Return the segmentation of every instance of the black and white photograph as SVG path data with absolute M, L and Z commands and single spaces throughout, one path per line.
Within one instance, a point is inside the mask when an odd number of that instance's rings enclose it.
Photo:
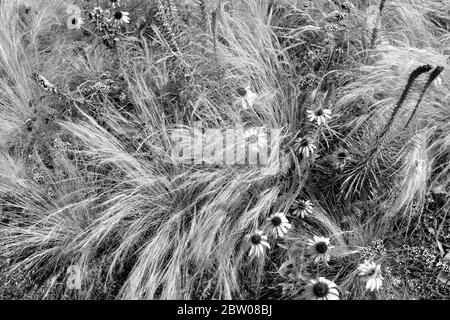
M 332 308 L 349 300 L 434 301 L 450 300 L 450 0 L 0 0 L 0 301 L 35 300 L 56 302 L 138 300 L 156 304 L 145 312 L 164 311 L 162 317 L 178 319 L 262 319 L 276 317 L 289 308 L 300 315 L 307 300 L 336 300 L 313 303 L 315 312 Z

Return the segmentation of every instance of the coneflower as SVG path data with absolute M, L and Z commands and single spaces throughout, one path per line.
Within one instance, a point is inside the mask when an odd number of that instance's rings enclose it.
M 252 91 L 250 85 L 249 85 L 245 87 L 239 87 L 236 91 L 239 97 L 239 100 L 241 104 L 243 109 L 246 110 L 252 107 L 253 107 L 254 103 L 258 97 L 258 94 Z
M 317 263 L 321 261 L 325 263 L 326 265 L 330 259 L 329 249 L 331 249 L 335 247 L 330 245 L 330 239 L 325 237 L 314 236 L 313 239 L 309 239 L 307 243 L 307 248 L 311 256 L 315 263 Z
M 305 294 L 305 298 L 309 300 L 339 300 L 339 293 L 337 289 L 337 285 L 333 282 L 323 277 L 319 277 L 318 279 L 314 279 L 310 281 L 310 284 L 306 287 Z
M 304 216 L 310 215 L 312 212 L 313 208 L 312 204 L 310 200 L 295 200 L 293 204 L 293 216 L 300 216 L 302 219 L 306 217 Z
M 366 281 L 366 289 L 370 290 L 371 291 L 377 290 L 377 291 L 381 288 L 383 279 L 384 279 L 381 273 L 381 265 L 375 263 L 375 262 L 366 260 L 365 262 L 359 265 L 358 270 L 358 275 L 364 277 Z
M 109 0 L 109 6 L 113 8 L 114 9 L 120 6 L 121 4 L 121 0 Z
M 294 147 L 296 151 L 297 152 L 301 154 L 303 158 L 308 158 L 312 156 L 314 154 L 316 147 L 313 143 L 311 139 L 312 138 L 306 137 L 304 138 L 300 138 L 295 141 L 295 145 Z
M 334 168 L 340 170 L 340 171 L 344 170 L 346 163 L 349 157 L 349 156 L 348 152 L 344 149 L 339 149 L 333 153 L 332 158 L 332 164 Z
M 320 108 L 316 110 L 307 110 L 307 115 L 309 119 L 311 122 L 316 121 L 319 126 L 327 123 L 327 120 L 331 118 L 331 110 L 327 108 Z
M 269 249 L 270 249 L 270 245 L 267 241 L 268 239 L 266 235 L 265 236 L 262 230 L 259 230 L 254 233 L 249 235 L 247 235 L 247 239 L 249 240 L 251 247 L 249 254 L 250 256 L 254 255 L 258 257 L 263 256 L 264 254 L 265 247 Z
M 282 239 L 291 227 L 291 225 L 285 215 L 281 212 L 277 212 L 268 218 L 267 220 L 269 223 L 273 233 L 275 237 L 279 236 Z
M 130 21 L 129 17 L 129 13 L 124 11 L 122 11 L 118 10 L 114 12 L 113 17 L 113 21 L 114 21 L 116 25 L 123 24 L 128 24 Z

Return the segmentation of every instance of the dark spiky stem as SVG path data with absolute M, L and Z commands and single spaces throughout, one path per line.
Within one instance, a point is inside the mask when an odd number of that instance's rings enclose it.
M 377 26 L 375 26 L 372 32 L 371 42 L 370 43 L 370 47 L 373 48 L 377 39 L 379 30 Z M 379 17 L 381 20 L 383 12 L 385 6 L 386 0 L 382 0 L 380 1 L 379 10 Z
M 390 128 L 393 123 L 396 116 L 405 101 L 410 90 L 412 86 L 415 81 L 420 75 L 429 71 L 433 68 L 429 65 L 422 65 L 414 70 L 410 75 L 406 85 L 401 96 L 394 109 L 391 115 L 389 120 L 385 126 L 382 132 L 377 139 L 367 159 L 370 159 L 374 154 L 378 148 L 380 143 Z
M 217 52 L 217 19 L 218 11 L 217 9 L 213 12 L 212 13 L 212 27 L 211 25 L 213 39 L 213 43 L 214 55 L 216 63 L 216 65 L 218 61 Z
M 428 79 L 422 90 L 421 94 L 415 106 L 413 111 L 408 120 L 405 126 L 405 130 L 406 129 L 412 120 L 414 116 L 417 111 L 420 104 L 426 92 L 434 80 L 441 74 L 444 69 L 442 66 L 438 66 L 433 70 Z

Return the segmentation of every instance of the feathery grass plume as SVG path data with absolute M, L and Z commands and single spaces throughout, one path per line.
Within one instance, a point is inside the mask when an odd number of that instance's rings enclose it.
M 370 159 L 378 149 L 379 145 L 393 123 L 396 116 L 399 111 L 404 103 L 413 84 L 418 77 L 422 74 L 430 71 L 433 68 L 429 65 L 423 65 L 416 68 L 410 75 L 401 96 L 393 110 L 389 119 L 381 133 L 377 138 L 371 151 L 370 151 L 367 159 Z
M 375 42 L 376 42 L 379 30 L 378 31 L 378 26 L 377 23 L 372 31 L 372 34 L 370 44 L 370 48 L 372 48 L 375 46 Z M 379 11 L 377 19 L 377 21 L 380 21 L 382 19 L 384 7 L 385 7 L 386 0 L 381 0 L 380 3 L 379 7 Z
M 402 157 L 402 165 L 397 174 L 400 180 L 397 184 L 398 193 L 395 192 L 387 201 L 388 210 L 385 214 L 386 217 L 392 217 L 403 209 L 405 209 L 405 213 L 412 210 L 415 204 L 420 208 L 424 204 L 426 193 L 428 189 L 428 183 L 431 172 L 431 164 L 428 156 L 427 143 L 428 131 L 420 131 L 411 138 L 411 142 L 404 149 Z
M 445 68 L 441 66 L 437 66 L 432 72 L 429 77 L 423 88 L 419 98 L 409 118 L 404 127 L 406 129 L 411 122 L 414 117 L 414 116 L 417 111 L 419 106 L 423 99 L 427 90 L 435 79 L 441 74 L 444 69 Z

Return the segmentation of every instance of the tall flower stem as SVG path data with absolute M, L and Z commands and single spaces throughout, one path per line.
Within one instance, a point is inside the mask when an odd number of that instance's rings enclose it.
M 445 69 L 441 66 L 438 66 L 433 70 L 428 79 L 422 90 L 421 94 L 415 106 L 413 111 L 405 125 L 405 129 L 406 129 L 412 120 L 417 111 L 420 104 L 424 97 L 426 92 L 432 83 L 439 75 Z
M 377 139 L 372 150 L 371 150 L 367 159 L 371 159 L 374 154 L 378 148 L 380 143 L 392 125 L 396 116 L 404 103 L 411 88 L 416 79 L 422 74 L 428 72 L 433 68 L 429 65 L 422 65 L 414 70 L 410 75 L 407 83 L 399 100 L 394 108 L 389 120 L 386 124 L 382 132 Z

